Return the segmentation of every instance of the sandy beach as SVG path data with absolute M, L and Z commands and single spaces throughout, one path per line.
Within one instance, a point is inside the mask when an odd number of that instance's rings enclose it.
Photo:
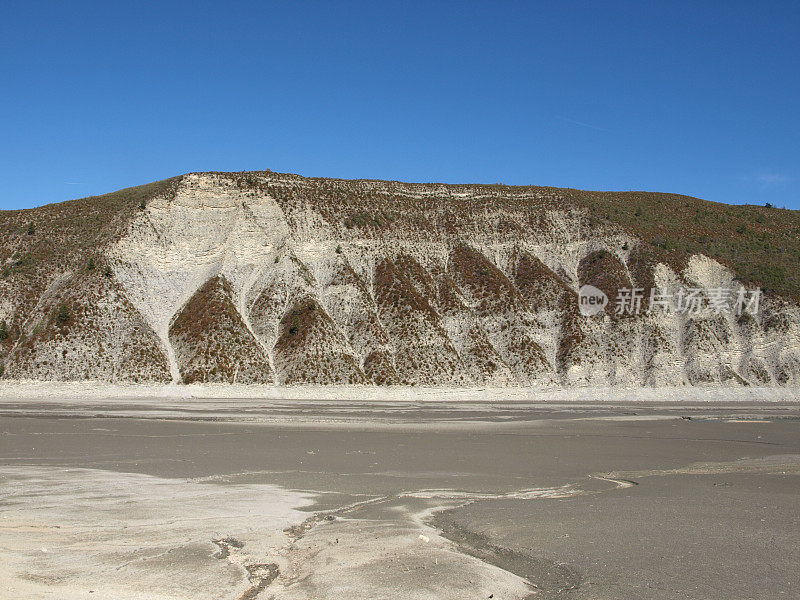
M 503 398 L 481 403 L 477 395 L 376 399 L 301 398 L 291 389 L 285 397 L 120 397 L 21 394 L 0 400 L 0 595 L 5 598 L 231 598 L 643 598 L 791 598 L 800 592 L 798 536 L 800 532 L 800 407 L 790 396 L 756 404 L 741 398 L 711 403 L 703 399 L 597 402 L 588 396 L 561 402 Z

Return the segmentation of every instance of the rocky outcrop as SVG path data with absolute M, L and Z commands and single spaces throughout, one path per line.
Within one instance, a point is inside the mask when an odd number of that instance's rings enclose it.
M 725 288 L 735 297 L 744 288 L 732 269 L 710 255 L 670 250 L 668 242 L 643 239 L 634 229 L 597 216 L 595 207 L 567 190 L 313 179 L 269 173 L 192 173 L 165 183 L 105 197 L 1 215 L 12 234 L 0 249 L 0 322 L 0 359 L 5 379 L 273 383 L 443 385 L 610 386 L 741 385 L 791 386 L 800 384 L 800 308 L 791 296 L 766 293 L 757 311 L 678 311 L 679 290 L 690 287 L 709 306 L 716 289 Z M 611 301 L 599 315 L 583 316 L 578 309 L 578 290 L 587 283 L 605 292 Z M 634 287 L 643 290 L 643 311 L 616 313 L 615 299 Z M 646 309 L 654 288 L 670 293 L 670 312 Z M 93 230 L 85 222 L 99 205 L 106 211 Z M 47 226 L 54 240 L 49 247 L 36 228 Z
M 68 381 L 97 380 L 112 382 L 165 380 L 168 376 L 169 369 L 166 358 L 153 331 L 127 298 L 123 288 L 109 277 L 90 273 L 68 275 L 54 281 L 51 287 L 42 295 L 31 320 L 17 325 L 13 334 L 14 342 L 5 361 L 5 377 L 17 379 L 62 380 Z

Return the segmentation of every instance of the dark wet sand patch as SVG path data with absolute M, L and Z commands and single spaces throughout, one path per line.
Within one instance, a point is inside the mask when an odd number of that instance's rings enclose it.
M 485 535 L 468 529 L 457 521 L 452 511 L 442 511 L 435 514 L 430 521 L 430 525 L 440 530 L 443 536 L 455 543 L 460 551 L 519 576 L 528 581 L 534 591 L 529 597 L 548 600 L 562 598 L 567 593 L 579 588 L 583 579 L 581 573 L 566 563 L 560 563 L 494 543 Z

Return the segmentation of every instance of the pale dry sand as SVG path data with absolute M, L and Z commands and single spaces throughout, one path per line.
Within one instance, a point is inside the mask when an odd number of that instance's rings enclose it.
M 234 598 L 250 589 L 243 564 L 281 561 L 274 550 L 286 544 L 284 529 L 306 517 L 298 509 L 311 503 L 311 496 L 267 485 L 238 485 L 222 486 L 182 479 L 166 479 L 148 475 L 104 470 L 42 466 L 3 466 L 0 470 L 0 598 L 44 598 L 185 599 L 218 599 L 220 588 L 229 589 Z M 245 546 L 224 559 L 219 558 L 221 549 L 213 540 L 236 539 Z
M 256 400 L 278 400 L 282 401 L 305 400 L 340 401 L 349 403 L 364 402 L 441 402 L 446 401 L 495 403 L 512 402 L 539 403 L 624 402 L 681 402 L 700 403 L 723 402 L 800 402 L 800 388 L 788 387 L 723 387 L 715 386 L 655 387 L 651 388 L 635 387 L 428 387 L 352 385 L 305 385 L 289 386 L 214 384 L 171 385 L 133 384 L 113 384 L 98 382 L 14 381 L 4 379 L 0 384 L 0 399 L 22 402 L 29 400 L 47 400 L 51 402 L 79 401 L 84 404 L 122 400 L 185 400 L 234 399 L 243 403 Z

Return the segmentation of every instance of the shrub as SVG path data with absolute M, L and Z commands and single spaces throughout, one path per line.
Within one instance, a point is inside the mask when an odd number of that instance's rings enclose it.
M 34 235 L 35 233 L 35 228 L 33 223 L 32 222 L 28 224 L 27 233 L 29 235 Z
M 337 245 L 335 251 L 337 254 L 341 254 L 342 252 L 342 250 L 341 245 Z
M 87 265 L 87 269 L 90 270 L 90 271 L 95 269 L 95 262 L 93 258 L 90 258 Z
M 107 264 L 104 268 L 103 272 L 103 276 L 107 278 L 111 278 L 113 274 L 112 269 Z
M 0 322 L 0 341 L 5 341 L 9 336 L 10 335 L 7 324 L 5 320 L 1 321 Z
M 67 304 L 62 304 L 59 308 L 57 315 L 57 322 L 62 325 L 68 323 L 72 320 L 72 313 L 70 309 Z

